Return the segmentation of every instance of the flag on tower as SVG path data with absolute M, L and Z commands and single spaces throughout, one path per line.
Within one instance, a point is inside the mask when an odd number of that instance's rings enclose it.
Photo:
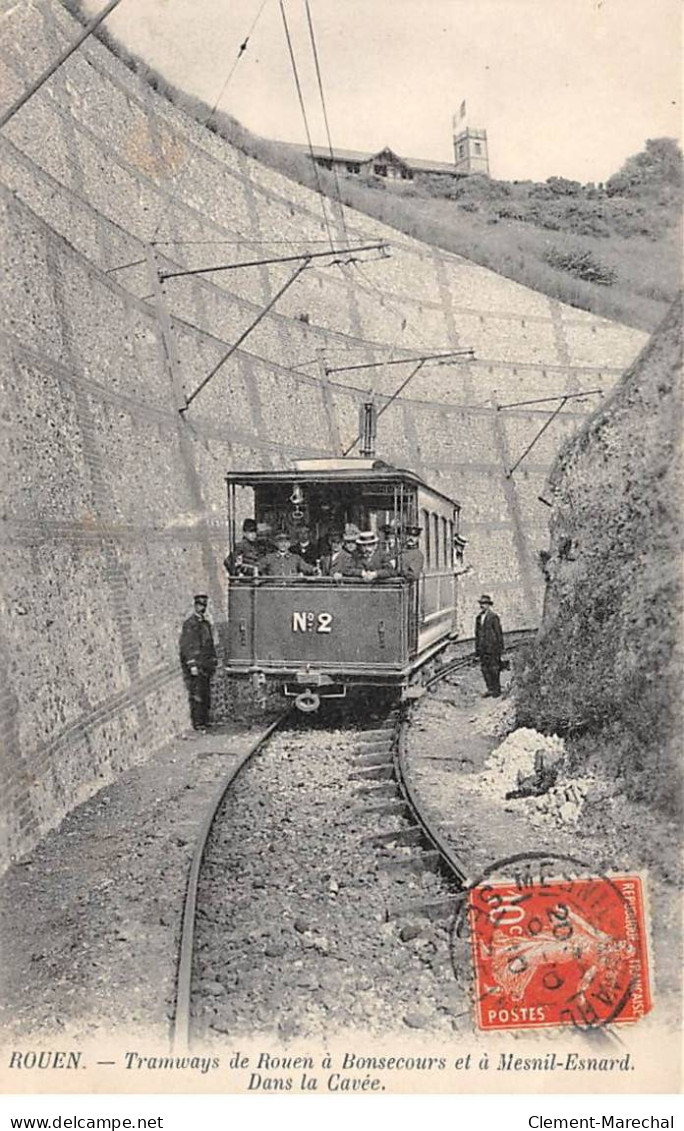
M 466 102 L 467 101 L 463 100 L 460 107 L 460 118 L 463 119 L 466 115 Z

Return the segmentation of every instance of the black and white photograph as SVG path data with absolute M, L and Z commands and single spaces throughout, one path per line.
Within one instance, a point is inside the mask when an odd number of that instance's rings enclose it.
M 681 6 L 673 0 L 0 0 L 3 299 L 2 316 L 0 1078 L 2 1093 L 299 1095 L 615 1093 L 666 1096 L 680 1091 L 682 1046 L 682 297 Z

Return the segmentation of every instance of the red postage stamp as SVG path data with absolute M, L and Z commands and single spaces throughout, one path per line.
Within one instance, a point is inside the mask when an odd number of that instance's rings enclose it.
M 569 1025 L 592 1029 L 606 1024 L 636 1022 L 651 1009 L 642 881 L 639 876 L 548 878 L 536 876 L 528 881 L 482 883 L 469 892 L 468 913 L 475 974 L 477 1021 L 480 1029 L 523 1029 Z

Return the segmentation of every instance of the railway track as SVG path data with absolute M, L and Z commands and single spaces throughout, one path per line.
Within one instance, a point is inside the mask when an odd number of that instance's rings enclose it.
M 365 851 L 377 854 L 376 866 L 396 881 L 397 898 L 384 899 L 382 918 L 395 924 L 400 941 L 422 931 L 414 922 L 421 919 L 447 925 L 459 893 L 465 889 L 469 879 L 468 865 L 441 836 L 411 785 L 406 763 L 406 740 L 411 721 L 411 709 L 403 708 L 387 712 L 375 725 L 337 732 L 354 745 L 346 773 L 357 799 L 353 808 L 354 820 L 359 827 L 355 832 Z M 183 918 L 172 1039 L 175 1051 L 184 1051 L 190 1046 L 192 1021 L 191 996 L 196 950 L 199 886 L 208 844 L 217 815 L 248 768 L 276 735 L 287 736 L 285 725 L 291 714 L 288 710 L 268 726 L 223 782 L 212 799 L 199 832 L 189 874 Z M 445 663 L 424 673 L 423 681 L 426 692 L 446 678 L 475 664 L 471 641 L 453 644 L 451 657 Z M 513 650 L 530 635 L 518 632 L 507 637 L 507 651 Z M 417 878 L 426 873 L 433 877 L 428 890 Z M 312 746 L 320 732 L 311 728 Z M 409 891 L 409 899 L 398 898 L 398 892 Z

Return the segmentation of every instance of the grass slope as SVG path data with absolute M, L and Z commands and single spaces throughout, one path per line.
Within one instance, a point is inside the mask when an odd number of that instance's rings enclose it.
M 681 236 L 682 156 L 672 139 L 653 139 L 604 185 L 585 185 L 554 176 L 544 183 L 497 181 L 479 176 L 458 179 L 424 176 L 394 186 L 379 176 L 362 180 L 315 169 L 307 155 L 289 145 L 258 137 L 225 112 L 212 112 L 207 104 L 174 86 L 102 27 L 96 33 L 117 57 L 172 103 L 247 154 L 296 181 L 394 227 L 408 235 L 461 256 L 560 301 L 640 329 L 651 330 L 661 321 L 681 285 Z M 65 7 L 82 22 L 81 0 L 61 0 Z

